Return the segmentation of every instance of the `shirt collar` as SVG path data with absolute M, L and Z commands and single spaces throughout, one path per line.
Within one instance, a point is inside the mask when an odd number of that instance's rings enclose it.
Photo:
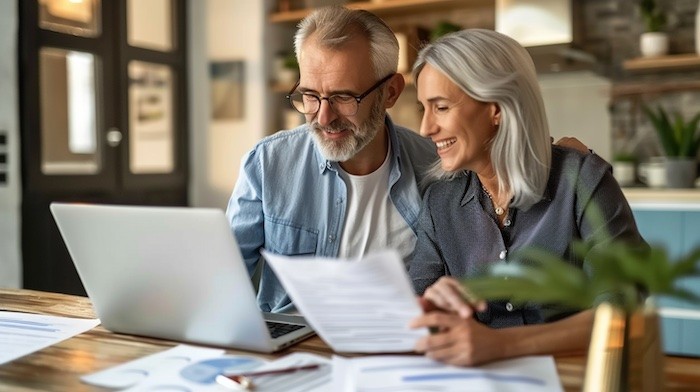
M 477 191 L 480 187 L 478 178 L 473 172 L 469 171 L 464 171 L 458 175 L 460 176 L 464 176 L 468 179 L 465 182 L 465 186 L 466 188 L 460 204 L 462 206 L 464 206 L 473 200 L 476 199 Z

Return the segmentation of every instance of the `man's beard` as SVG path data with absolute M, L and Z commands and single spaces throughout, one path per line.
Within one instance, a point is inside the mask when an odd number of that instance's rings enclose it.
M 314 141 L 324 158 L 331 161 L 344 162 L 352 158 L 372 141 L 384 124 L 384 117 L 385 113 L 380 103 L 384 100 L 379 95 L 374 102 L 368 118 L 359 127 L 349 121 L 339 118 L 335 120 L 326 127 L 322 127 L 316 122 L 311 123 L 311 130 Z M 351 135 L 345 137 L 340 140 L 327 140 L 323 134 L 326 131 L 342 131 L 345 130 L 351 132 Z

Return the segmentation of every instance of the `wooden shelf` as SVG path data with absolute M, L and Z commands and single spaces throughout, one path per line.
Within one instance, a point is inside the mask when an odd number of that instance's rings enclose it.
M 656 57 L 630 59 L 623 62 L 623 67 L 625 70 L 637 72 L 650 71 L 662 71 L 666 70 L 670 71 L 679 69 L 696 68 L 700 71 L 700 55 L 694 54 L 679 54 L 677 55 L 671 55 Z
M 683 91 L 700 90 L 700 81 L 690 80 L 686 80 L 684 81 L 654 82 L 655 83 L 645 82 L 631 82 L 615 84 L 612 86 L 611 95 L 612 98 L 616 98 L 627 97 L 645 94 L 658 94 Z
M 390 0 L 376 1 L 370 1 L 354 2 L 345 4 L 346 7 L 352 9 L 362 9 L 370 11 L 379 16 L 427 12 L 431 12 L 459 7 L 487 5 L 493 6 L 495 0 Z M 285 23 L 298 22 L 310 13 L 312 9 L 301 9 L 287 12 L 279 12 L 270 14 L 269 19 L 270 23 Z

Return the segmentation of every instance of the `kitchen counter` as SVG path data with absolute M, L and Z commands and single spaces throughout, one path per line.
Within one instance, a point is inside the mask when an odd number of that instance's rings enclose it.
M 652 209 L 672 209 L 695 210 L 700 210 L 700 188 L 682 189 L 649 188 L 639 187 L 631 187 L 629 188 L 622 188 L 624 194 L 630 204 L 633 208 Z

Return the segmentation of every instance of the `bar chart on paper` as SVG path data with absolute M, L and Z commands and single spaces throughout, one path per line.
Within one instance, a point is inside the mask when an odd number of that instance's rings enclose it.
M 333 358 L 334 374 L 334 390 L 347 392 L 352 391 L 441 391 L 445 392 L 472 391 L 562 391 L 553 358 L 549 356 L 533 356 L 495 362 L 477 367 L 456 367 L 437 362 L 423 356 L 393 356 L 384 355 L 348 359 L 337 356 Z

